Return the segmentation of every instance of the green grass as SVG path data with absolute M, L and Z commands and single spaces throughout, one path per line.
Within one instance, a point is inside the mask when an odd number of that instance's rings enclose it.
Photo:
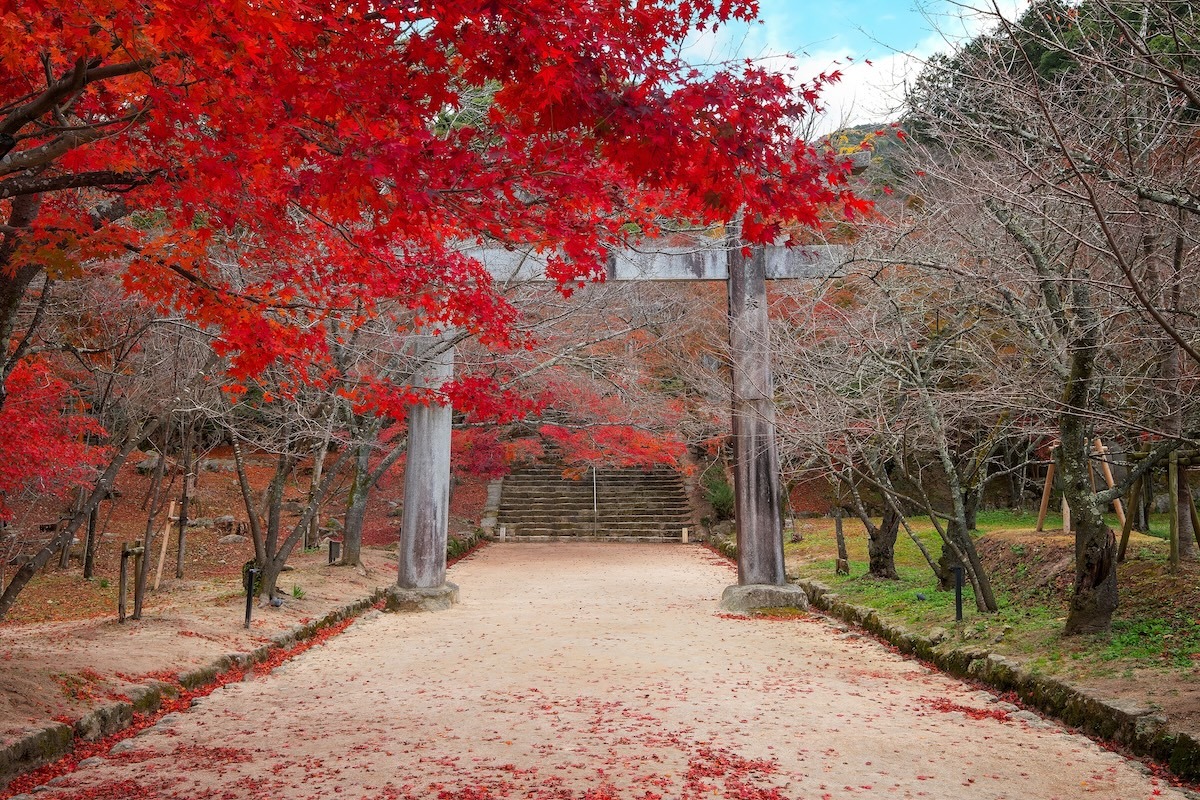
M 1160 618 L 1137 620 L 1116 620 L 1099 657 L 1102 661 L 1133 661 L 1182 668 L 1189 668 L 1195 665 L 1196 656 L 1200 654 L 1200 623 L 1192 619 L 1177 618 L 1173 621 Z
M 796 522 L 803 541 L 785 544 L 790 566 L 802 577 L 819 580 L 852 604 L 875 608 L 885 620 L 919 633 L 938 627 L 948 630 L 951 643 L 976 645 L 1021 658 L 1035 671 L 1081 677 L 1122 674 L 1141 669 L 1192 669 L 1200 652 L 1200 624 L 1187 609 L 1153 616 L 1146 610 L 1119 609 L 1111 633 L 1068 638 L 1061 636 L 1069 600 L 1061 585 L 1039 585 L 1035 579 L 1050 561 L 1070 554 L 1059 539 L 1052 558 L 1041 551 L 1036 541 L 1013 542 L 1008 574 L 992 576 L 999 612 L 991 614 L 977 612 L 969 582 L 964 591 L 964 621 L 956 624 L 954 591 L 938 591 L 936 579 L 918 548 L 901 528 L 896 547 L 897 581 L 878 580 L 867 576 L 866 535 L 857 519 L 843 521 L 852 574 L 845 576 L 835 574 L 835 544 L 832 519 L 809 519 Z M 977 537 L 993 531 L 1034 531 L 1036 513 L 990 511 L 979 513 Z M 912 518 L 908 522 L 935 561 L 940 555 L 941 541 L 928 518 Z M 1142 541 L 1130 550 L 1131 559 L 1165 568 L 1165 546 Z M 1061 517 L 1049 514 L 1044 527 L 1047 534 L 1061 533 Z M 1166 520 L 1154 518 L 1150 535 L 1164 536 Z M 1141 619 L 1127 618 L 1121 614 L 1142 615 Z M 1115 516 L 1108 523 L 1119 531 Z

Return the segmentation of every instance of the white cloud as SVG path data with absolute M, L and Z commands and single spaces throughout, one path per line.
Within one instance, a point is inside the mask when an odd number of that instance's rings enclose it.
M 890 122 L 898 116 L 907 85 L 915 78 L 927 58 L 945 47 L 941 38 L 931 35 L 908 52 L 894 52 L 878 58 L 854 59 L 849 52 L 817 52 L 796 59 L 796 75 L 802 82 L 809 77 L 836 70 L 841 73 L 840 81 L 826 86 L 821 95 L 821 104 L 824 110 L 814 127 L 814 133 L 822 134 L 850 125 Z
M 841 72 L 841 81 L 827 86 L 822 93 L 823 114 L 814 121 L 813 134 L 823 134 L 847 125 L 889 122 L 897 117 L 907 84 L 915 78 L 925 61 L 935 53 L 947 52 L 995 26 L 994 8 L 986 1 L 975 0 L 976 7 L 952 0 L 935 0 L 924 5 L 919 12 L 924 19 L 923 31 L 914 36 L 913 19 L 906 18 L 907 25 L 892 24 L 896 17 L 890 12 L 872 20 L 884 30 L 849 29 L 832 23 L 833 5 L 826 0 L 807 0 L 813 4 L 804 10 L 807 31 L 835 31 L 819 41 L 796 42 L 786 39 L 796 31 L 794 6 L 786 12 L 769 10 L 772 6 L 765 3 L 762 24 L 726 26 L 715 32 L 697 33 L 684 50 L 688 60 L 698 63 L 713 63 L 748 58 L 788 74 L 796 84 L 805 83 L 823 73 Z M 1010 19 L 1027 9 L 1029 0 L 997 0 L 1001 12 Z M 900 37 L 906 30 L 915 42 L 902 48 L 889 40 L 889 25 Z

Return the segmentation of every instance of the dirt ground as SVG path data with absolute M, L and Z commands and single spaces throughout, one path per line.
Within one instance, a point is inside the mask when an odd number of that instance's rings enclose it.
M 396 581 L 395 547 L 399 526 L 394 498 L 402 495 L 402 472 L 380 485 L 368 507 L 363 568 L 329 567 L 326 551 L 295 551 L 277 587 L 285 599 L 282 608 L 255 607 L 252 629 L 245 630 L 241 566 L 254 555 L 252 542 L 220 543 L 222 532 L 212 526 L 188 527 L 184 579 L 174 579 L 177 533 L 170 534 L 160 590 L 148 592 L 142 620 L 116 623 L 120 542 L 141 540 L 149 513 L 143 507 L 152 481 L 133 458 L 118 476 L 118 501 L 101 505 L 95 579 L 83 580 L 78 546 L 67 569 L 58 568 L 56 559 L 25 588 L 9 616 L 0 625 L 0 743 L 9 743 L 24 732 L 53 720 L 72 722 L 91 709 L 121 696 L 127 687 L 157 676 L 173 676 L 226 654 L 247 651 L 266 643 L 270 637 L 370 595 L 377 588 Z M 190 516 L 210 520 L 225 514 L 245 521 L 246 513 L 228 450 L 210 451 L 200 465 L 197 489 L 199 499 Z M 469 528 L 480 517 L 486 488 L 477 482 L 456 487 L 452 500 L 452 531 Z M 37 522 L 57 519 L 64 505 L 51 497 L 20 506 L 12 530 L 26 530 L 38 542 Z M 256 489 L 266 485 L 274 465 L 270 455 L 252 453 L 248 459 L 249 478 Z M 302 470 L 284 495 L 293 502 L 304 496 Z M 153 542 L 152 579 L 160 550 L 161 537 Z M 338 510 L 341 496 L 336 489 L 327 507 Z M 180 485 L 169 481 L 167 497 L 177 497 Z M 166 509 L 156 517 L 156 532 L 165 524 Z M 298 517 L 286 515 L 285 524 Z
M 1072 674 L 1072 654 L 1104 646 L 1105 636 L 1086 637 L 1060 642 L 1064 656 L 1062 669 L 1071 682 L 1095 688 L 1103 696 L 1136 699 L 1143 705 L 1161 709 L 1174 729 L 1200 733 L 1200 651 L 1180 656 L 1189 649 L 1199 650 L 1200 619 L 1200 562 L 1182 562 L 1173 572 L 1165 562 L 1165 541 L 1133 532 L 1129 543 L 1127 560 L 1118 565 L 1119 607 L 1113 621 L 1162 620 L 1172 626 L 1173 632 L 1165 637 L 1158 663 L 1129 668 L 1114 661 L 1111 669 L 1088 669 L 1082 674 Z M 1074 537 L 1056 533 L 1019 531 L 996 531 L 980 539 L 980 551 L 996 579 L 1029 592 L 1045 590 L 1048 603 L 1057 600 L 1060 612 L 1065 618 L 1066 602 L 1074 576 Z M 1181 667 L 1176 662 L 1186 659 L 1190 664 Z
M 325 553 L 301 554 L 294 559 L 295 569 L 284 574 L 285 603 L 279 608 L 255 606 L 249 631 L 243 627 L 245 602 L 239 586 L 233 579 L 170 582 L 147 609 L 142 620 L 118 624 L 114 615 L 81 620 L 10 625 L 0 628 L 0 744 L 9 742 L 30 728 L 39 727 L 52 720 L 74 721 L 93 707 L 120 697 L 128 687 L 155 677 L 170 678 L 230 653 L 246 652 L 268 642 L 276 634 L 318 618 L 395 581 L 395 561 L 392 553 L 372 548 L 365 555 L 365 569 L 329 566 Z M 302 599 L 286 594 L 293 585 L 302 587 Z
M 462 605 L 436 614 L 399 615 L 370 612 L 343 633 L 265 676 L 229 685 L 45 787 L 41 798 L 389 798 L 587 800 L 724 797 L 787 800 L 886 796 L 900 798 L 1180 798 L 1185 795 L 1112 752 L 944 676 L 820 617 L 751 621 L 718 613 L 717 598 L 735 576 L 729 565 L 703 549 L 688 546 L 572 543 L 491 545 L 450 570 L 462 590 Z

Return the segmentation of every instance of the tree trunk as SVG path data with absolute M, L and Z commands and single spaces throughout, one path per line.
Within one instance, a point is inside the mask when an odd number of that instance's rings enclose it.
M 276 596 L 277 582 L 292 551 L 303 539 L 312 517 L 316 513 L 339 472 L 352 451 L 348 448 L 341 451 L 335 464 L 327 470 L 319 486 L 302 513 L 300 518 L 286 538 L 276 548 L 273 542 L 277 541 L 279 516 L 277 503 L 273 506 L 274 510 L 268 509 L 268 539 L 273 550 L 262 566 L 260 593 L 267 601 Z M 284 480 L 278 478 L 281 473 L 285 479 L 291 467 L 292 459 L 281 456 L 280 466 L 268 492 L 268 500 L 277 495 L 281 499 Z M 273 524 L 275 533 L 273 537 L 269 532 Z M 282 470 L 285 459 L 288 467 Z
M 890 504 L 885 509 L 880 526 L 872 528 L 868 534 L 869 575 L 882 579 L 898 579 L 894 558 L 895 549 L 900 523 L 900 516 Z
M 248 524 L 251 534 L 255 550 L 255 564 L 261 567 L 266 561 L 265 540 L 261 522 L 254 504 L 253 494 L 246 471 L 244 457 L 240 446 L 234 433 L 233 444 L 234 461 L 244 505 L 248 516 Z
M 328 429 L 320 444 L 314 457 L 310 484 L 309 499 L 310 503 L 321 483 L 325 459 L 328 451 L 331 435 Z M 320 515 L 318 510 L 312 516 L 304 535 L 304 549 L 317 546 L 319 539 Z
M 1193 527 L 1189 511 L 1190 491 L 1186 480 L 1178 480 L 1176 495 L 1176 507 L 1178 511 L 1178 521 L 1179 553 L 1182 560 L 1195 561 L 1199 557 L 1196 538 L 1197 534 Z M 1179 477 L 1183 478 L 1182 469 Z
M 967 572 L 973 588 L 977 610 L 981 612 L 995 612 L 999 610 L 987 571 L 980 558 L 969 530 L 963 530 L 961 537 L 960 546 L 967 559 L 970 568 Z
M 135 581 L 134 604 L 132 619 L 140 621 L 144 602 L 153 550 L 154 533 L 156 526 L 156 517 L 162 506 L 162 486 L 166 465 L 166 441 L 156 465 L 148 493 L 150 501 L 142 545 L 143 553 L 139 563 Z
M 1072 511 L 1076 548 L 1075 588 L 1064 632 L 1068 635 L 1101 632 L 1109 629 L 1112 615 L 1118 604 L 1116 565 L 1116 538 L 1104 521 L 1102 511 L 1095 503 L 1086 472 L 1086 459 L 1078 453 L 1069 454 L 1067 440 L 1064 436 L 1064 446 L 1060 448 L 1064 491 Z M 1082 423 L 1077 421 L 1066 428 L 1082 427 Z
M 1138 506 L 1138 513 L 1133 528 L 1142 533 L 1149 533 L 1151 515 L 1153 511 L 1154 490 L 1153 485 L 1154 474 L 1152 470 L 1144 475 L 1144 486 Z
M 946 535 L 942 543 L 941 554 L 937 562 L 938 590 L 943 591 L 951 591 L 955 585 L 954 571 L 955 567 L 964 567 L 955 549 L 956 545 L 951 543 L 958 538 L 954 530 L 957 524 L 951 520 L 947 525 Z
M 98 508 L 93 508 L 87 516 L 87 533 L 85 538 L 84 553 L 83 576 L 85 580 L 91 580 L 94 576 L 95 553 L 97 545 L 97 526 Z
M 1175 505 L 1177 512 L 1178 551 L 1181 560 L 1195 561 L 1199 556 L 1196 537 L 1200 532 L 1194 530 L 1189 512 L 1190 504 L 1190 493 L 1185 473 L 1180 473 L 1175 493 Z M 1185 390 L 1179 378 L 1184 371 L 1184 351 L 1175 343 L 1170 343 L 1171 351 L 1167 360 L 1172 366 L 1172 377 L 1165 382 L 1174 398 L 1170 432 L 1181 437 L 1184 428 L 1183 411 Z M 1170 308 L 1177 310 L 1182 307 L 1182 291 L 1184 259 L 1187 250 L 1183 236 L 1176 235 L 1172 262 L 1172 278 L 1170 296 Z
M 345 519 L 344 536 L 341 565 L 358 566 L 361 562 L 362 535 L 369 492 L 372 484 L 369 463 L 371 445 L 365 442 L 361 442 L 355 446 L 354 476 L 350 486 Z
M 1116 565 L 1117 548 L 1115 536 L 1105 523 L 1088 475 L 1088 458 L 1091 442 L 1085 419 L 1093 391 L 1095 360 L 1099 351 L 1100 323 L 1090 301 L 1090 292 L 1086 281 L 1076 281 L 1072 288 L 1076 319 L 1070 358 L 1070 371 L 1064 387 L 1063 408 L 1059 415 L 1060 446 L 1058 450 L 1058 467 L 1065 497 L 1072 512 L 1076 545 L 1075 586 L 1064 630 L 1065 635 L 1108 631 L 1118 601 Z
M 278 547 L 284 489 L 293 464 L 291 457 L 286 454 L 280 454 L 277 459 L 276 469 L 264 497 L 264 515 L 266 519 L 266 527 L 264 533 L 264 561 L 257 563 L 262 573 L 260 593 L 268 602 L 273 598 L 276 581 L 286 560 L 286 554 L 282 562 L 278 557 L 282 548 Z
M 1180 387 L 1183 353 L 1179 347 L 1170 342 L 1165 353 L 1162 370 L 1162 382 L 1168 389 L 1168 393 L 1173 400 L 1165 425 L 1167 432 L 1177 437 L 1182 435 L 1184 426 L 1183 413 L 1183 392 Z M 1182 512 L 1177 515 L 1175 531 L 1176 535 L 1178 558 L 1183 561 L 1194 561 L 1200 557 L 1188 509 L 1188 492 L 1185 481 L 1178 481 L 1174 488 L 1174 507 Z M 1173 488 L 1168 484 L 1168 494 Z M 1178 308 L 1178 297 L 1174 307 Z
M 849 557 L 844 535 L 843 526 L 843 516 L 841 507 L 838 507 L 835 512 L 835 531 L 837 547 L 837 552 L 836 573 L 842 575 L 850 575 L 850 570 Z
M 0 342 L 4 343 L 4 359 L 0 364 L 0 409 L 7 398 L 5 387 L 9 375 L 19 357 L 19 353 L 10 354 L 10 343 L 14 338 L 18 316 L 22 302 L 31 283 L 41 272 L 40 267 L 32 263 L 20 263 L 13 267 L 12 257 L 17 247 L 21 229 L 28 228 L 38 216 L 41 203 L 41 195 L 27 195 L 13 199 L 7 222 L 8 229 L 0 240 Z

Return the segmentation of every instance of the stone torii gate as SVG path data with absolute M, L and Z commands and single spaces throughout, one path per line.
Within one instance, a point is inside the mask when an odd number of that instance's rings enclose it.
M 608 260 L 607 280 L 633 281 L 718 280 L 727 281 L 732 372 L 732 419 L 734 462 L 735 519 L 737 531 L 738 584 L 727 588 L 720 603 L 729 610 L 807 605 L 803 591 L 786 583 L 781 524 L 781 503 L 765 280 L 829 277 L 840 264 L 841 248 L 835 246 L 753 247 L 745 256 L 738 229 L 731 229 L 725 240 L 703 240 L 693 248 L 647 245 L 647 249 L 613 251 Z M 449 406 L 414 406 L 408 411 L 409 447 L 399 553 L 398 579 L 390 594 L 389 608 L 400 610 L 430 610 L 447 608 L 458 600 L 458 587 L 445 581 L 452 410 Z M 500 282 L 545 280 L 545 260 L 532 253 L 489 248 L 468 251 Z M 421 344 L 431 355 L 418 381 L 434 388 L 453 378 L 454 349 L 445 337 L 430 336 Z

